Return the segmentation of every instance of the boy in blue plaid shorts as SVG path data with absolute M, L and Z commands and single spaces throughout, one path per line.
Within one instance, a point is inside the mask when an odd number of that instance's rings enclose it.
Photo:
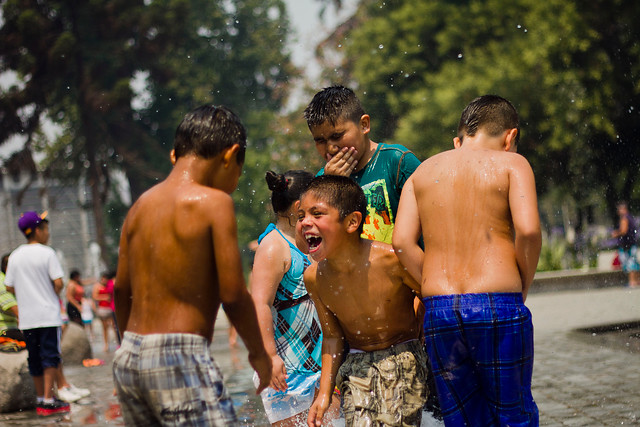
M 426 313 L 424 322 L 425 344 L 433 370 L 445 424 L 449 426 L 488 426 L 493 425 L 538 426 L 538 410 L 531 393 L 533 358 L 533 330 L 531 315 L 524 302 L 535 273 L 541 246 L 541 236 L 534 177 L 531 167 L 524 157 L 516 154 L 519 132 L 518 114 L 512 104 L 500 96 L 486 95 L 473 100 L 463 111 L 453 149 L 434 156 L 422 163 L 406 184 L 402 194 L 392 242 L 402 263 L 420 283 Z M 424 239 L 424 252 L 417 243 L 421 234 Z
M 255 308 L 244 282 L 238 245 L 234 209 L 230 194 L 236 189 L 244 161 L 246 133 L 237 116 L 224 107 L 205 105 L 187 114 L 177 129 L 171 159 L 175 166 L 167 178 L 143 194 L 129 210 L 122 229 L 115 289 L 116 317 L 124 337 L 114 359 L 113 373 L 125 425 L 237 425 L 232 401 L 223 384 L 222 375 L 208 350 L 220 304 L 247 347 L 249 360 L 258 375 L 258 393 L 268 385 L 271 377 L 271 361 L 265 350 L 258 325 Z

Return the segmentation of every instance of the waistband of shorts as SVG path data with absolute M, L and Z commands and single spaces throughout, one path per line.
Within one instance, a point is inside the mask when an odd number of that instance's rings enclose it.
M 146 350 L 166 350 L 170 348 L 177 348 L 207 349 L 209 345 L 208 340 L 202 336 L 196 334 L 182 333 L 152 334 L 139 334 L 129 331 L 125 331 L 121 345 L 121 349 L 137 351 Z
M 421 299 L 426 309 L 458 307 L 485 305 L 494 306 L 506 306 L 523 305 L 523 300 L 522 293 L 518 292 L 502 292 L 498 293 L 480 293 L 458 294 L 430 296 Z
M 353 355 L 364 354 L 377 353 L 381 353 L 385 352 L 389 354 L 393 354 L 396 355 L 406 351 L 413 351 L 417 347 L 421 347 L 421 342 L 417 339 L 411 339 L 401 343 L 395 344 L 387 348 L 378 350 L 366 351 L 354 348 L 350 348 L 349 354 Z

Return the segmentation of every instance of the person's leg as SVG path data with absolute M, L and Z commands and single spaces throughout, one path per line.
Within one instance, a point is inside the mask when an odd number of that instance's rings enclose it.
M 45 389 L 42 362 L 40 352 L 40 329 L 25 329 L 23 332 L 28 353 L 28 366 L 30 374 L 32 377 L 36 391 L 36 394 L 39 400 L 44 399 L 44 391 Z
M 426 310 L 424 325 L 425 337 L 425 347 L 436 383 L 436 387 L 443 418 L 446 425 L 490 425 L 495 421 L 495 417 L 490 411 L 477 376 L 469 350 L 469 344 L 466 337 L 467 331 L 467 325 L 461 313 L 467 308 L 472 307 L 471 293 L 461 295 L 449 295 L 423 298 Z
M 59 371 L 57 367 L 45 367 L 44 370 L 44 399 L 46 400 L 54 398 L 55 394 L 54 386 L 55 386 Z
M 44 375 L 41 375 L 37 376 L 32 376 L 32 378 L 34 382 L 37 397 L 42 399 L 45 395 Z
M 61 368 L 60 345 L 61 329 L 57 327 L 41 328 L 40 352 L 42 364 L 44 371 L 44 396 L 46 400 L 55 397 L 55 387 L 60 385 L 58 383 Z
M 538 411 L 531 392 L 531 387 L 533 364 L 533 328 L 530 311 L 523 304 L 521 294 L 498 294 L 488 294 L 489 300 L 482 311 L 475 309 L 473 322 L 478 326 L 469 330 L 468 337 L 472 345 L 473 358 L 481 379 L 482 391 L 487 397 L 487 401 L 498 418 L 500 425 L 519 426 L 538 426 Z
M 102 316 L 100 320 L 101 320 L 103 331 L 103 337 L 104 343 L 103 350 L 106 352 L 110 351 L 109 350 L 109 333 L 111 316 Z

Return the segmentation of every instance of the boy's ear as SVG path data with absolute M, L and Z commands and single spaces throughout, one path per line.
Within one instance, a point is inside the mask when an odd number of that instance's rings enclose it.
M 175 151 L 173 148 L 170 152 L 170 158 L 171 164 L 175 166 L 176 160 Z
M 370 131 L 370 116 L 367 114 L 365 114 L 361 116 L 359 124 L 361 130 L 363 134 L 368 134 Z
M 222 158 L 223 164 L 226 169 L 232 162 L 237 162 L 236 158 L 240 149 L 240 145 L 236 143 L 229 147 L 224 150 L 223 149 Z
M 346 230 L 349 233 L 357 232 L 362 221 L 363 220 L 362 213 L 356 211 L 351 213 L 345 218 Z
M 514 128 L 507 131 L 506 131 L 504 143 L 504 151 L 510 152 L 515 152 L 517 148 L 516 143 L 516 137 L 518 133 L 518 128 Z
M 453 144 L 455 149 L 457 149 L 461 147 L 462 145 L 462 140 L 458 137 L 457 136 L 453 138 Z

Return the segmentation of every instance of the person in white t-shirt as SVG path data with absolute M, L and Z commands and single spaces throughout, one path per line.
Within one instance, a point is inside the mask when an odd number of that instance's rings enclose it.
M 60 338 L 62 322 L 61 316 L 59 294 L 63 287 L 63 270 L 54 250 L 46 245 L 50 237 L 46 211 L 41 215 L 34 211 L 27 211 L 22 214 L 17 224 L 27 239 L 27 243 L 19 246 L 10 254 L 5 280 L 6 288 L 16 296 L 19 313 L 19 327 L 23 332 L 29 355 L 28 360 L 29 371 L 34 381 L 38 399 L 36 410 L 38 415 L 48 415 L 70 411 L 69 404 L 55 397 L 54 389 L 61 361 L 60 348 Z

